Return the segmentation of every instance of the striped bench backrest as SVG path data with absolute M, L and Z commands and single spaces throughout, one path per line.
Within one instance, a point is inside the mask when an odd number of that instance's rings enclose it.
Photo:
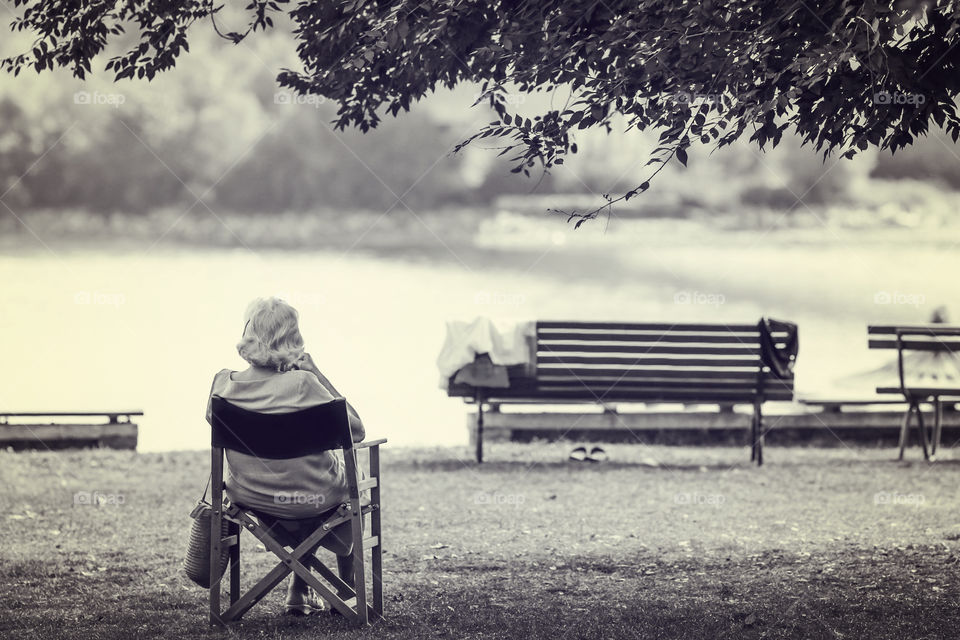
M 751 402 L 757 400 L 793 400 L 794 377 L 779 378 L 764 365 L 761 356 L 760 331 L 757 325 L 588 322 L 537 322 L 536 324 L 536 379 L 526 392 L 544 399 L 618 402 Z M 773 332 L 773 340 L 781 348 L 788 335 L 784 332 Z

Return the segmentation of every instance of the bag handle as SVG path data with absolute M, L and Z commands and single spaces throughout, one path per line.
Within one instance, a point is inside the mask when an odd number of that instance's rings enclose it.
M 208 478 L 208 479 L 202 496 L 194 507 L 190 514 L 191 518 L 195 519 L 206 510 L 212 508 L 212 506 L 207 500 L 207 492 L 209 488 L 212 477 L 212 473 Z

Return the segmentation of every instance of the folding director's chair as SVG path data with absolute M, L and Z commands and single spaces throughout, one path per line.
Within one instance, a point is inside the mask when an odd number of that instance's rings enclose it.
M 379 445 L 387 441 L 382 439 L 356 444 L 352 442 L 345 400 L 339 399 L 292 413 L 266 414 L 244 410 L 219 397 L 212 399 L 212 482 L 210 624 L 223 626 L 238 619 L 293 571 L 348 620 L 358 626 L 366 625 L 371 618 L 383 617 L 379 461 Z M 291 552 L 273 536 L 255 511 L 223 502 L 223 466 L 225 448 L 271 460 L 286 459 L 337 449 L 342 451 L 349 488 L 348 501 Z M 348 585 L 311 553 L 325 535 L 344 522 L 350 522 L 353 547 L 354 586 Z M 241 596 L 240 589 L 240 527 L 248 530 L 279 558 L 278 564 Z M 229 548 L 230 582 L 230 606 L 222 612 L 219 561 L 224 546 Z M 356 449 L 369 448 L 369 475 L 361 480 L 356 459 Z M 370 581 L 373 601 L 368 603 L 364 555 L 369 548 L 372 555 Z M 370 513 L 370 536 L 363 537 L 362 520 Z M 370 489 L 370 505 L 360 506 L 360 493 Z M 221 527 L 224 520 L 228 522 L 226 537 Z M 328 584 L 318 579 L 311 569 L 321 576 Z

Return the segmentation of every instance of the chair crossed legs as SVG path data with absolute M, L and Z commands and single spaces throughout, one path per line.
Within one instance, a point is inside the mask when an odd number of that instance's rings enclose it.
M 357 444 L 352 443 L 345 403 L 342 399 L 288 414 L 264 414 L 246 411 L 216 396 L 212 401 L 212 483 L 210 623 L 223 626 L 238 619 L 290 574 L 294 573 L 348 620 L 359 627 L 383 615 L 379 448 L 384 439 Z M 263 516 L 240 505 L 224 503 L 223 459 L 225 448 L 268 459 L 283 459 L 338 449 L 342 452 L 348 487 L 348 501 L 327 514 L 307 537 L 294 546 L 286 536 L 279 536 Z M 280 561 L 245 593 L 240 593 L 240 529 L 247 529 Z M 336 528 L 349 523 L 353 574 L 351 585 L 312 554 Z M 230 606 L 222 611 L 218 564 L 224 547 L 229 548 L 230 581 Z M 369 449 L 369 471 L 365 479 L 361 479 L 356 458 L 357 449 Z M 370 576 L 365 572 L 364 559 L 367 549 L 371 552 Z M 370 504 L 361 505 L 360 492 L 370 489 Z M 363 536 L 363 519 L 369 513 L 370 536 Z M 367 596 L 367 583 L 372 587 L 370 602 Z M 222 532 L 222 521 L 227 521 L 226 536 Z

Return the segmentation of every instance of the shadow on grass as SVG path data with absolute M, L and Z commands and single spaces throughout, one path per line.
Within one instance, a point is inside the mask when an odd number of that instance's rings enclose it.
M 280 592 L 275 592 L 225 632 L 206 625 L 206 591 L 152 580 L 132 566 L 114 566 L 87 576 L 37 560 L 8 563 L 0 571 L 0 599 L 6 604 L 0 612 L 0 631 L 11 637 L 130 639 L 199 637 L 218 638 L 274 637 L 291 639 L 325 637 L 420 639 L 425 637 L 558 639 L 563 638 L 856 638 L 953 637 L 960 615 L 954 604 L 960 592 L 956 576 L 944 574 L 942 554 L 932 547 L 893 551 L 839 550 L 813 558 L 784 552 L 758 554 L 742 560 L 697 557 L 671 562 L 632 563 L 630 559 L 613 557 L 551 566 L 520 562 L 466 567 L 451 563 L 394 578 L 387 586 L 387 619 L 364 629 L 353 629 L 341 618 L 329 615 L 298 619 L 281 615 Z M 937 616 L 917 616 L 920 610 L 937 611 Z

